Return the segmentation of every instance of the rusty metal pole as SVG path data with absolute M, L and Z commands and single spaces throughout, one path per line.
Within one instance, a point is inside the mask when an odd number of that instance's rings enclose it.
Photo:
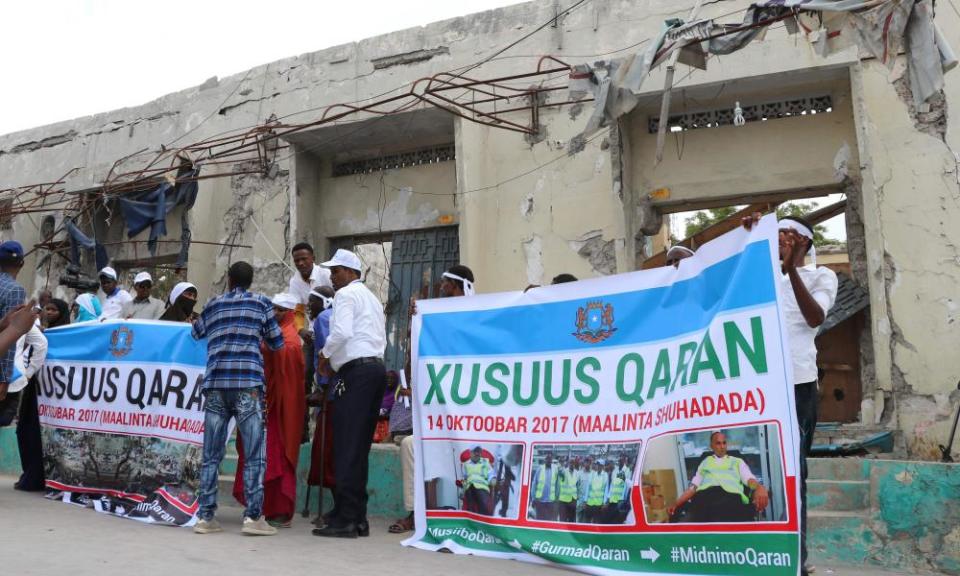
M 655 165 L 659 165 L 662 160 L 665 141 L 666 132 L 669 122 L 669 112 L 676 64 L 679 57 L 681 48 L 676 50 L 670 58 L 666 71 L 663 96 L 661 105 L 657 137 Z M 702 4 L 702 0 L 697 0 L 688 17 L 688 21 L 692 22 L 698 14 Z

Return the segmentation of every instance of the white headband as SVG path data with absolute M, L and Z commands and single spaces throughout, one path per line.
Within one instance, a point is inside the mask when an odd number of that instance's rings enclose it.
M 471 296 L 475 294 L 475 291 L 473 282 L 454 274 L 449 272 L 444 272 L 441 277 L 461 282 L 463 285 L 463 291 L 466 296 Z
M 816 250 L 813 242 L 814 236 L 812 232 L 800 223 L 790 219 L 778 220 L 778 230 L 792 230 L 811 241 L 810 248 L 807 254 L 811 260 L 812 265 L 816 266 Z
M 669 259 L 672 252 L 680 252 L 685 254 L 689 256 L 694 256 L 694 251 L 684 246 L 680 245 L 677 245 L 672 247 L 668 250 L 666 254 L 666 258 Z
M 334 300 L 332 297 L 328 297 L 319 292 L 316 288 L 315 288 L 310 291 L 310 296 L 314 296 L 322 301 L 324 310 L 329 309 L 332 305 Z

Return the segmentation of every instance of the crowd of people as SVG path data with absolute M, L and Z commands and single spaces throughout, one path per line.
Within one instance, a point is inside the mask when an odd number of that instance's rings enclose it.
M 23 265 L 23 247 L 14 240 L 0 243 L 0 404 L 8 397 L 17 346 L 37 345 L 43 334 L 28 344 L 26 335 L 71 323 L 114 319 L 144 319 L 191 323 L 195 338 L 207 338 L 208 362 L 203 385 L 205 396 L 205 433 L 197 533 L 210 533 L 221 529 L 215 518 L 218 473 L 230 418 L 236 419 L 243 465 L 238 473 L 237 495 L 246 505 L 244 533 L 271 534 L 292 520 L 297 459 L 307 405 L 318 406 L 324 422 L 316 427 L 310 481 L 332 486 L 335 505 L 320 518 L 313 534 L 326 537 L 352 537 L 368 535 L 367 510 L 368 454 L 377 426 L 385 423 L 401 451 L 405 507 L 410 513 L 390 526 L 392 533 L 413 530 L 414 458 L 409 386 L 390 386 L 383 359 L 387 342 L 383 304 L 362 282 L 363 265 L 355 253 L 339 249 L 329 261 L 317 265 L 311 245 L 300 242 L 290 251 L 296 271 L 289 280 L 288 291 L 271 299 L 251 292 L 253 269 L 247 262 L 236 262 L 229 268 L 227 289 L 196 313 L 197 287 L 185 281 L 175 285 L 164 302 L 152 296 L 153 280 L 148 272 L 139 272 L 133 280 L 134 296 L 119 286 L 117 272 L 108 266 L 99 271 L 99 293 L 79 293 L 72 306 L 44 291 L 31 301 L 16 279 Z M 779 224 L 780 281 L 795 382 L 795 399 L 801 439 L 801 528 L 806 535 L 806 455 L 810 449 L 817 416 L 816 334 L 837 296 L 837 277 L 828 267 L 816 267 L 813 226 L 802 218 L 786 217 Z M 533 476 L 532 516 L 541 520 L 620 523 L 630 475 L 613 473 L 623 467 L 612 462 L 567 460 L 555 465 L 547 458 Z M 24 472 L 16 486 L 27 491 L 43 489 L 35 390 L 21 389 L 18 437 Z M 441 275 L 441 297 L 469 296 L 475 293 L 473 272 L 458 264 Z M 694 251 L 678 245 L 667 252 L 666 265 L 676 267 Z M 577 281 L 571 274 L 559 274 L 553 283 Z M 748 230 L 760 219 L 757 213 L 741 223 Z M 805 537 L 801 554 L 806 562 Z
M 534 469 L 531 481 L 531 505 L 528 509 L 528 519 L 552 522 L 602 524 L 623 524 L 630 510 L 629 496 L 633 482 L 633 472 L 626 454 L 604 457 L 586 455 L 582 457 L 561 456 L 555 459 L 553 454 L 548 452 Z

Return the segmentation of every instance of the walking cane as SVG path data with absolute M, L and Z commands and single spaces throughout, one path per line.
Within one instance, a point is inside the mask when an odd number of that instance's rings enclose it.
M 324 495 L 323 491 L 324 477 L 324 468 L 326 420 L 326 399 L 324 398 L 319 407 L 320 413 L 320 462 L 319 466 L 320 470 L 320 478 L 321 482 L 319 486 L 319 509 L 320 517 L 322 517 L 323 511 Z M 310 514 L 309 507 L 310 497 L 312 486 L 308 482 L 307 491 L 304 507 L 301 513 L 301 517 L 308 518 Z
M 321 482 L 319 486 L 319 496 L 318 519 L 322 520 L 324 511 L 324 505 L 325 457 L 325 447 L 327 408 L 327 401 L 325 395 L 320 407 L 320 422 L 321 428 L 320 439 L 321 449 L 320 460 Z
M 301 512 L 301 516 L 304 518 L 309 518 L 309 505 L 311 493 L 312 486 L 309 482 L 309 475 L 308 473 L 307 486 L 307 490 L 305 500 L 304 507 Z M 322 491 L 322 478 L 321 480 L 321 493 Z M 321 475 L 322 477 L 322 470 Z

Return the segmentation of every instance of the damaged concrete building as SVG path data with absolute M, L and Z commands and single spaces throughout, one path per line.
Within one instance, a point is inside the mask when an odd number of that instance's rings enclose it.
M 960 317 L 960 129 L 947 113 L 960 105 L 960 74 L 947 75 L 945 88 L 919 107 L 911 93 L 906 54 L 891 59 L 892 68 L 854 44 L 825 51 L 817 45 L 835 41 L 826 28 L 793 35 L 781 24 L 730 55 L 711 56 L 705 70 L 677 65 L 663 159 L 657 162 L 660 107 L 667 66 L 654 67 L 628 112 L 588 135 L 584 132 L 595 104 L 567 91 L 572 66 L 586 64 L 592 71 L 637 52 L 662 33 L 665 19 L 690 17 L 691 5 L 668 0 L 611 0 L 588 2 L 569 10 L 555 0 L 537 0 L 297 56 L 161 97 L 147 104 L 0 136 L 0 189 L 62 181 L 56 204 L 5 194 L 0 235 L 20 240 L 31 251 L 22 280 L 30 292 L 46 287 L 68 294 L 56 281 L 67 263 L 63 219 L 73 216 L 82 232 L 103 246 L 128 285 L 133 273 L 144 268 L 169 281 L 184 276 L 200 287 L 201 301 L 223 289 L 228 263 L 244 258 L 257 266 L 256 288 L 270 294 L 286 287 L 290 247 L 307 240 L 323 255 L 346 245 L 371 256 L 390 247 L 390 266 L 372 274 L 391 316 L 391 355 L 396 361 L 410 295 L 429 296 L 444 266 L 460 261 L 475 270 L 479 292 L 517 290 L 567 271 L 581 278 L 634 271 L 665 246 L 664 216 L 699 208 L 774 203 L 844 192 L 851 277 L 870 297 L 854 357 L 862 400 L 851 420 L 863 429 L 896 431 L 898 451 L 914 459 L 938 459 L 960 396 L 960 339 L 956 323 Z M 305 126 L 339 102 L 356 106 L 408 90 L 416 80 L 455 70 L 465 79 L 502 79 L 518 96 L 496 102 L 488 117 L 426 103 L 360 111 L 340 121 L 302 128 L 283 136 L 267 163 L 193 158 L 202 171 L 193 200 L 165 211 L 171 230 L 183 218 L 193 239 L 184 261 L 177 231 L 148 247 L 151 230 L 132 231 L 119 202 L 124 193 L 104 185 L 126 167 L 145 168 L 144 156 L 258 126 Z M 936 14 L 937 25 L 952 45 L 960 45 L 960 16 L 944 8 Z M 749 6 L 749 1 L 703 2 L 697 18 L 722 17 Z M 752 120 L 739 127 L 728 119 L 738 108 Z M 94 269 L 93 257 L 83 256 L 88 273 Z M 506 120 L 527 130 L 504 130 Z M 501 55 L 497 50 L 524 38 Z

